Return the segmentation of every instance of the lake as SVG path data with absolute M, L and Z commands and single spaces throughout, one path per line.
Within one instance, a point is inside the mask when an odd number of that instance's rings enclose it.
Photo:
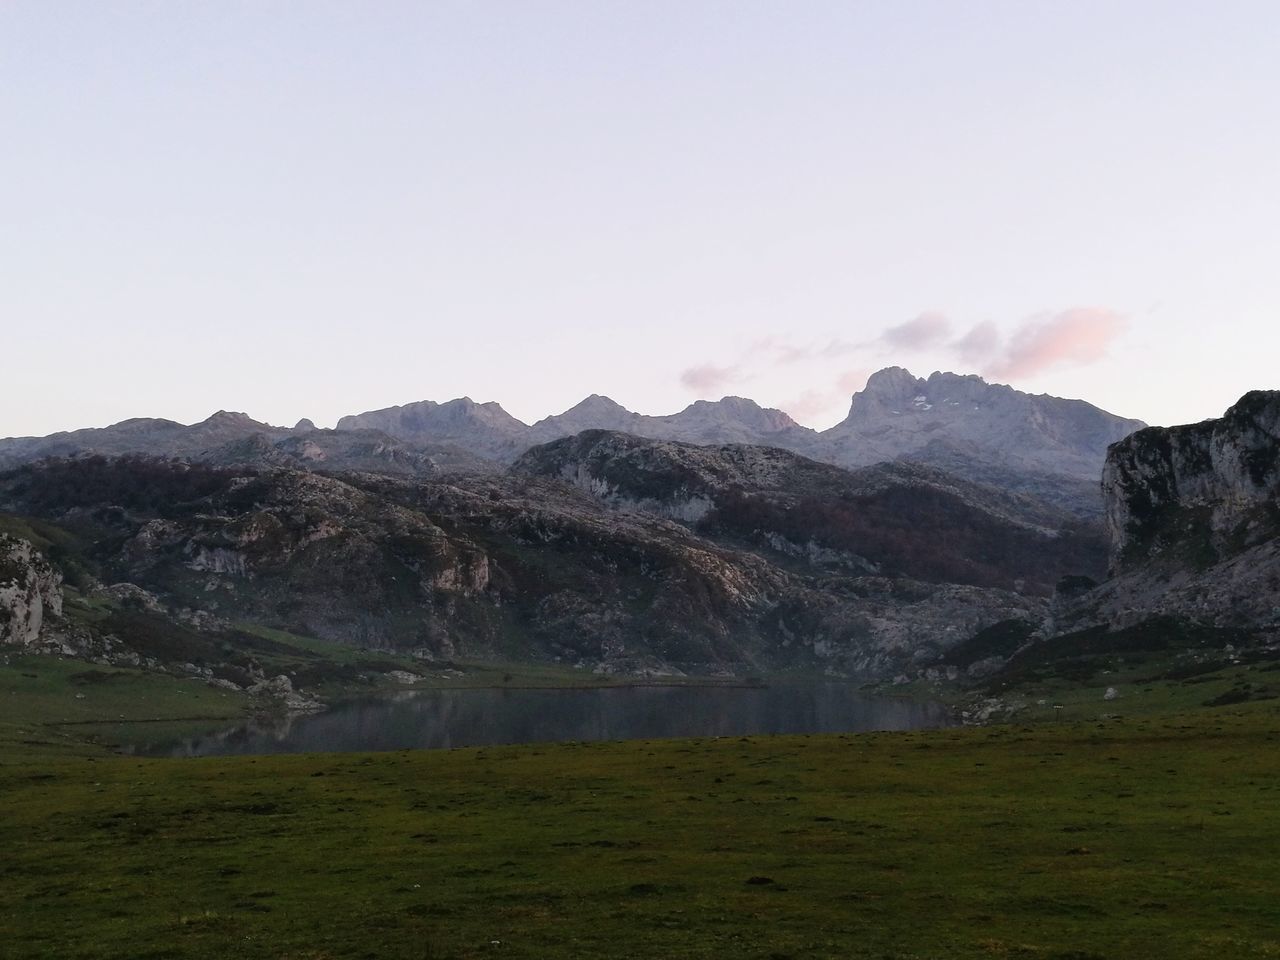
M 152 756 L 190 756 L 447 748 L 503 744 L 800 733 L 835 733 L 939 727 L 953 724 L 951 713 L 940 704 L 871 696 L 846 683 L 787 683 L 762 687 L 700 686 L 649 686 L 572 689 L 440 689 L 413 691 L 339 704 L 321 714 L 247 722 L 226 731 L 136 749 Z

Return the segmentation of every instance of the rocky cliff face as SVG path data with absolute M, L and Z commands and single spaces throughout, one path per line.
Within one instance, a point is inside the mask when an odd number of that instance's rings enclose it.
M 1171 428 L 1147 428 L 1112 446 L 1102 478 L 1111 543 L 1111 581 L 1066 606 L 1056 618 L 1058 628 L 1099 623 L 1123 626 L 1157 614 L 1177 616 L 1208 625 L 1258 628 L 1280 624 L 1280 391 L 1249 392 L 1220 419 Z
M 1112 539 L 1112 568 L 1118 573 L 1149 563 L 1186 563 L 1207 566 L 1275 537 L 1280 531 L 1280 391 L 1255 391 L 1247 394 L 1220 419 L 1174 428 L 1149 428 L 1138 432 L 1111 448 L 1104 471 L 1103 484 L 1108 530 Z
M 11 644 L 26 647 L 34 645 L 40 638 L 48 617 L 59 617 L 62 613 L 61 575 L 25 540 L 0 533 L 0 644 Z

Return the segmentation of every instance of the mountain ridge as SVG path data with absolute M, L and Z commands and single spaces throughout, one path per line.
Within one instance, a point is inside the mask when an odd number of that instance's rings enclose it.
M 447 401 L 424 400 L 343 416 L 332 431 L 321 431 L 304 418 L 293 428 L 274 426 L 223 410 L 191 426 L 160 419 L 137 418 L 106 427 L 0 441 L 0 469 L 51 456 L 146 454 L 223 462 L 233 447 L 241 458 L 259 448 L 264 463 L 287 462 L 304 469 L 377 469 L 389 446 L 370 460 L 366 441 L 371 431 L 404 449 L 387 472 L 402 473 L 418 458 L 423 470 L 491 470 L 512 464 L 530 447 L 592 429 L 608 429 L 646 438 L 709 445 L 737 443 L 776 447 L 849 469 L 896 460 L 929 464 L 978 483 L 1036 496 L 1084 517 L 1101 516 L 1097 485 L 1107 446 L 1146 424 L 1112 414 L 1085 401 L 1029 394 L 970 375 L 936 372 L 919 379 L 902 367 L 890 367 L 873 374 L 864 389 L 852 395 L 847 418 L 823 432 L 800 425 L 785 412 L 736 396 L 694 401 L 676 413 L 658 416 L 634 413 L 603 394 L 592 394 L 563 412 L 526 425 L 494 401 L 477 402 L 466 396 Z M 350 455 L 307 456 L 289 448 L 304 434 L 326 448 L 349 447 Z

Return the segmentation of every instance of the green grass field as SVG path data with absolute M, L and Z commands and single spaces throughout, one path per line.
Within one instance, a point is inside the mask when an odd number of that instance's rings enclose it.
M 894 734 L 670 741 L 375 754 L 161 760 L 117 757 L 64 736 L 40 736 L 51 716 L 24 721 L 31 737 L 11 734 L 0 743 L 0 955 L 15 958 L 365 958 L 516 957 L 1189 958 L 1280 957 L 1280 712 L 1269 702 L 1163 718 L 1041 724 Z M 168 706 L 203 711 L 179 685 Z

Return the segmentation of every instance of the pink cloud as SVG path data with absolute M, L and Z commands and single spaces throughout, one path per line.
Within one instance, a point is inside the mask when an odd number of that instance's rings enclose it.
M 907 322 L 886 329 L 879 338 L 880 342 L 891 349 L 914 350 L 926 349 L 938 345 L 950 335 L 951 324 L 946 316 L 936 311 L 928 311 Z
M 1111 344 L 1124 328 L 1126 319 L 1115 311 L 1100 307 L 1078 307 L 1049 316 L 1031 318 L 1015 331 L 1002 355 L 991 362 L 984 372 L 993 376 L 1012 379 L 1028 377 L 1060 364 L 1086 364 L 1095 362 L 1105 356 Z
M 718 391 L 741 378 L 739 366 L 722 367 L 711 364 L 703 364 L 685 369 L 680 375 L 680 382 L 687 388 L 699 393 L 709 393 Z
M 847 399 L 854 393 L 863 389 L 873 370 L 869 368 L 856 368 L 840 375 L 836 385 L 841 394 Z
M 799 423 L 807 423 L 832 410 L 840 400 L 839 396 L 828 391 L 809 390 L 802 393 L 798 398 L 784 405 L 784 411 Z
M 784 406 L 784 410 L 798 422 L 811 424 L 813 420 L 822 419 L 824 414 L 842 410 L 848 405 L 851 395 L 864 387 L 871 371 L 865 368 L 859 368 L 842 373 L 830 390 L 807 390 L 794 400 Z

